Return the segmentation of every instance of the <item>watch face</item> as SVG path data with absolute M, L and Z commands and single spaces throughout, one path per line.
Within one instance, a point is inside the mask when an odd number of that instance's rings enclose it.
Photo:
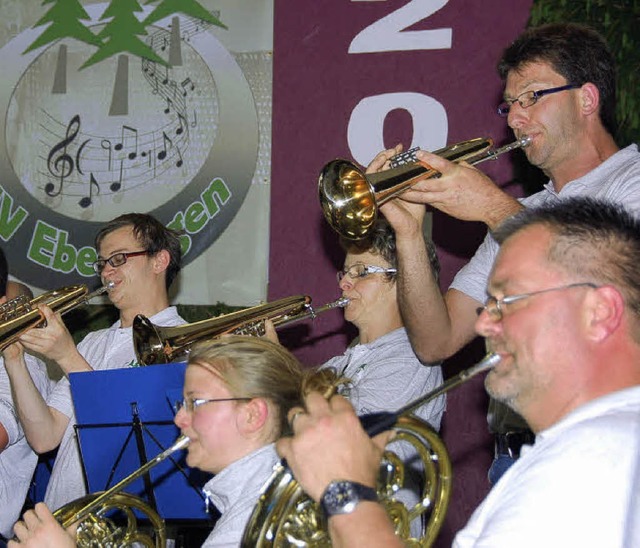
M 333 512 L 338 513 L 348 513 L 352 512 L 356 504 L 359 500 L 358 495 L 352 484 L 348 482 L 335 482 L 327 491 L 325 498 L 325 505 Z

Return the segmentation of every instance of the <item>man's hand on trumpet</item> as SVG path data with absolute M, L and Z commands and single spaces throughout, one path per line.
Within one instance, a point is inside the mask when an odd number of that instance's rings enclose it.
M 431 177 L 418 182 L 400 194 L 396 203 L 403 201 L 430 205 L 455 218 L 467 221 L 479 221 L 484 223 L 492 230 L 508 217 L 518 212 L 522 207 L 516 199 L 503 191 L 486 175 L 476 168 L 464 162 L 452 162 L 432 153 L 421 150 L 416 153 L 417 161 L 427 169 L 439 172 L 441 177 Z M 402 144 L 381 152 L 368 165 L 367 173 L 373 173 L 388 169 L 390 158 L 402 151 Z M 396 230 L 402 230 L 401 226 L 396 227 L 397 217 L 392 215 L 391 208 L 381 206 L 380 210 L 385 214 Z
M 397 200 L 391 200 L 380 207 L 380 210 L 385 216 L 393 228 L 396 235 L 396 240 L 405 238 L 412 239 L 418 237 L 421 241 L 422 235 L 422 228 L 426 211 L 424 203 L 395 199 Z M 383 171 L 389 168 L 389 160 L 394 156 L 402 152 L 403 148 L 399 143 L 396 147 L 380 152 L 372 161 L 366 169 L 367 174 Z M 397 242 L 399 246 L 401 242 Z
M 464 162 L 451 162 L 437 155 L 422 150 L 417 152 L 417 158 L 420 164 L 429 169 L 434 169 L 440 173 L 441 177 L 426 179 L 419 182 L 400 197 L 405 200 L 427 203 L 453 217 L 464 221 L 480 221 L 486 224 L 490 230 L 496 228 L 503 220 L 523 209 L 517 200 L 500 189 L 488 176 L 478 169 Z
M 46 327 L 41 327 L 30 329 L 20 336 L 19 341 L 28 349 L 56 362 L 67 376 L 71 372 L 87 371 L 93 370 L 78 351 L 74 341 L 69 331 L 63 322 L 60 315 L 55 313 L 47 305 L 40 305 L 39 309 L 46 320 Z

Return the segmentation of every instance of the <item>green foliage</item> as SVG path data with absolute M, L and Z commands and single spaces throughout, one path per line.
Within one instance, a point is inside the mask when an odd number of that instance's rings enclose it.
M 618 71 L 617 78 L 617 116 L 619 127 L 616 140 L 621 147 L 633 142 L 640 143 L 640 0 L 534 0 L 529 22 L 530 26 L 555 22 L 572 22 L 586 24 L 597 30 L 606 38 L 616 58 Z

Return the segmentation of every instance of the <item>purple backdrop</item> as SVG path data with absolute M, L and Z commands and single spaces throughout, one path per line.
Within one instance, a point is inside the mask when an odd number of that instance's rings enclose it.
M 269 300 L 296 294 L 310 294 L 318 305 L 339 297 L 334 273 L 343 261 L 337 238 L 323 220 L 316 189 L 318 174 L 325 163 L 336 157 L 354 158 L 347 136 L 353 109 L 366 97 L 395 93 L 416 93 L 436 99 L 446 110 L 446 142 L 451 143 L 475 137 L 492 137 L 498 145 L 513 139 L 504 121 L 494 114 L 503 88 L 494 68 L 502 50 L 525 27 L 532 0 L 475 0 L 351 1 L 323 1 L 275 0 L 272 183 Z M 442 432 L 454 464 L 454 493 L 439 545 L 449 545 L 454 532 L 462 527 L 487 490 L 486 472 L 492 453 L 486 427 L 486 398 L 480 379 L 450 393 Z M 409 9 L 431 15 L 407 27 L 412 31 L 431 29 L 451 29 L 451 48 L 348 54 L 351 41 L 364 29 L 388 16 L 381 24 L 392 25 L 404 17 Z M 319 317 L 313 325 L 297 326 L 282 333 L 284 343 L 310 366 L 342 352 L 352 333 L 345 326 L 340 312 L 331 312 Z M 446 289 L 456 271 L 469 259 L 486 231 L 479 224 L 454 221 L 436 212 L 433 221 L 433 233 L 442 265 L 442 287 Z M 382 131 L 386 148 L 400 142 L 410 146 L 416 123 L 405 109 L 393 109 L 385 116 L 383 131 L 373 125 L 372 131 Z M 481 357 L 482 345 L 477 342 L 446 363 L 449 374 Z M 506 156 L 491 165 L 483 164 L 483 169 L 503 185 L 512 179 L 511 162 Z M 520 190 L 515 187 L 508 189 L 516 195 Z

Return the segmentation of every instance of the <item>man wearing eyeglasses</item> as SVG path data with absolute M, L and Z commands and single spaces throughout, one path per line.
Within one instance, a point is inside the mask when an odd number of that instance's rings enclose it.
M 543 190 L 520 201 L 504 192 L 476 168 L 462 164 L 454 164 L 428 152 L 418 152 L 418 159 L 442 173 L 442 177 L 423 181 L 397 199 L 382 206 L 381 210 L 395 229 L 398 245 L 399 300 L 406 327 L 417 355 L 425 362 L 447 359 L 473 339 L 477 307 L 484 302 L 486 282 L 499 246 L 489 234 L 472 259 L 457 275 L 444 297 L 422 252 L 419 220 L 424 203 L 429 204 L 458 219 L 484 222 L 491 232 L 505 219 L 523 208 L 553 203 L 575 196 L 588 195 L 622 203 L 636 214 L 640 209 L 640 154 L 635 143 L 620 150 L 613 138 L 616 129 L 615 112 L 615 61 L 603 38 L 592 30 L 574 24 L 553 24 L 527 30 L 506 49 L 497 69 L 505 82 L 504 101 L 498 108 L 498 114 L 504 117 L 518 139 L 528 137 L 531 143 L 523 149 L 529 162 L 543 171 L 550 178 Z M 490 429 L 496 433 L 496 466 L 513 462 L 523 444 L 531 442 L 532 438 L 518 417 L 492 402 L 489 414 Z M 381 169 L 396 150 L 383 151 L 370 165 L 371 172 Z M 494 465 L 489 478 L 495 483 L 501 472 Z
M 123 215 L 109 222 L 96 236 L 97 260 L 94 267 L 103 284 L 109 286 L 108 297 L 119 311 L 119 320 L 109 328 L 90 333 L 76 346 L 72 337 L 59 316 L 46 306 L 40 307 L 47 321 L 47 327 L 27 331 L 16 345 L 20 351 L 20 346 L 43 355 L 57 363 L 65 374 L 45 401 L 36 390 L 25 369 L 22 352 L 16 352 L 13 360 L 4 360 L 11 382 L 19 418 L 31 447 L 40 454 L 59 447 L 45 497 L 48 507 L 54 510 L 86 493 L 75 433 L 75 416 L 67 374 L 74 372 L 131 367 L 136 365 L 132 333 L 132 324 L 136 314 L 143 314 L 159 325 L 172 326 L 184 323 L 174 307 L 169 307 L 168 290 L 180 269 L 181 252 L 178 235 L 150 215 L 133 213 Z
M 639 518 L 633 481 L 640 448 L 640 269 L 640 221 L 618 205 L 589 198 L 575 198 L 542 208 L 528 208 L 496 229 L 495 236 L 501 247 L 487 286 L 487 300 L 474 326 L 500 360 L 485 378 L 486 391 L 521 414 L 537 435 L 535 443 L 503 476 L 456 537 L 454 548 L 480 547 L 507 548 L 632 546 L 631 528 Z M 306 492 L 321 501 L 325 488 L 338 479 L 374 486 L 381 447 L 367 438 L 347 403 L 336 396 L 328 402 L 315 394 L 306 401 L 307 409 L 292 408 L 294 438 L 281 438 L 276 447 Z M 401 546 L 381 506 L 370 500 L 358 503 L 343 514 L 328 518 L 334 546 Z

